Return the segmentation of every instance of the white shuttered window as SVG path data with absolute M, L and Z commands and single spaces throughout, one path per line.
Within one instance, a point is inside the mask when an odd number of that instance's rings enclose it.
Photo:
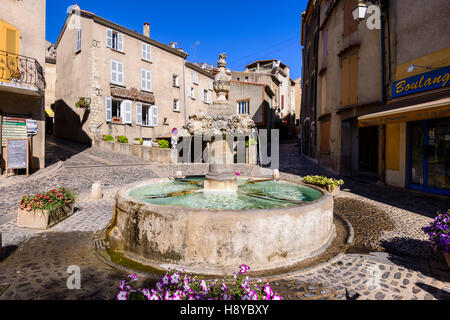
M 123 52 L 123 46 L 124 38 L 122 33 L 119 33 L 110 29 L 106 29 L 106 39 L 107 47 L 112 49 L 115 50 Z
M 77 32 L 77 37 L 76 48 L 76 52 L 79 52 L 81 50 L 82 46 L 82 29 L 78 29 Z
M 156 106 L 152 106 L 152 125 L 156 127 L 157 125 L 158 127 L 158 107 Z
M 144 69 L 142 69 L 141 72 L 142 87 L 140 88 L 144 91 L 152 91 L 151 78 L 151 71 Z
M 123 112 L 123 123 L 127 124 L 131 124 L 132 122 L 132 102 L 128 100 L 126 100 L 121 103 L 121 109 Z
M 112 101 L 111 97 L 106 97 L 105 103 L 106 117 L 106 122 L 110 123 L 111 121 L 112 123 Z
M 146 43 L 142 43 L 142 58 L 143 60 L 151 62 L 151 47 L 150 45 Z
M 142 104 L 140 103 L 136 103 L 136 124 L 138 125 L 142 125 L 142 110 L 143 112 Z

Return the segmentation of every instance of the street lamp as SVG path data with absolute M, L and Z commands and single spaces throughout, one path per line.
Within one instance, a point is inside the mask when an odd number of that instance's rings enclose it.
M 354 21 L 355 21 L 359 22 L 365 19 L 368 8 L 368 5 L 363 0 L 359 0 L 357 6 L 352 10 Z

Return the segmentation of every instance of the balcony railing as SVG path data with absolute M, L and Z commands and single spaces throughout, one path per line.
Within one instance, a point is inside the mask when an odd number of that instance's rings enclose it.
M 36 59 L 0 50 L 0 81 L 21 85 L 33 85 L 44 92 L 46 85 L 43 68 Z

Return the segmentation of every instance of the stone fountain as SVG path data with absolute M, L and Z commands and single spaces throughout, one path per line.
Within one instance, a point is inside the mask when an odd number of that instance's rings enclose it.
M 216 95 L 215 101 L 209 106 L 207 114 L 201 113 L 197 115 L 191 116 L 189 121 L 186 127 L 191 134 L 213 137 L 213 141 L 210 144 L 209 170 L 204 183 L 204 191 L 209 192 L 237 192 L 238 188 L 238 184 L 236 176 L 232 169 L 234 162 L 234 158 L 232 150 L 233 146 L 228 145 L 226 136 L 247 135 L 251 133 L 251 128 L 255 126 L 252 118 L 248 115 L 237 115 L 236 110 L 227 99 L 230 89 L 230 78 L 226 72 L 226 54 L 219 55 L 218 68 L 219 71 L 215 77 L 214 88 Z

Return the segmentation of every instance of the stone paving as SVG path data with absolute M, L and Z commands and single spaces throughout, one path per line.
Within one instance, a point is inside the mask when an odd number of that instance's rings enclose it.
M 112 217 L 115 191 L 141 180 L 161 176 L 173 175 L 178 169 L 187 174 L 201 174 L 206 172 L 207 165 L 185 165 L 169 166 L 141 163 L 137 158 L 107 153 L 74 144 L 65 144 L 62 148 L 59 141 L 51 140 L 48 150 L 51 167 L 40 173 L 38 179 L 30 178 L 26 180 L 15 178 L 10 181 L 0 180 L 0 231 L 3 237 L 3 260 L 0 264 L 0 299 L 113 299 L 118 282 L 125 274 L 103 264 L 94 255 L 93 237 L 96 232 L 105 228 Z M 450 273 L 441 256 L 433 252 L 427 245 L 425 236 L 420 228 L 430 222 L 436 211 L 450 207 L 448 198 L 436 198 L 403 190 L 346 179 L 345 190 L 336 199 L 335 212 L 349 220 L 355 229 L 355 244 L 347 252 L 328 262 L 312 268 L 269 280 L 287 299 L 301 300 L 310 299 L 338 300 L 385 299 L 402 300 L 450 300 Z M 75 214 L 48 231 L 36 231 L 17 228 L 14 212 L 22 194 L 32 194 L 63 185 L 74 190 L 80 195 Z M 281 146 L 281 171 L 296 174 L 330 174 L 296 153 L 298 148 L 293 144 Z M 82 275 L 82 290 L 67 290 L 67 267 L 72 265 L 80 266 Z M 93 182 L 101 180 L 106 194 L 102 201 L 89 201 L 87 194 Z M 242 166 L 239 170 L 243 174 L 250 174 L 250 168 Z M 65 161 L 59 166 L 55 166 L 59 161 Z M 134 167 L 126 164 L 139 164 Z

